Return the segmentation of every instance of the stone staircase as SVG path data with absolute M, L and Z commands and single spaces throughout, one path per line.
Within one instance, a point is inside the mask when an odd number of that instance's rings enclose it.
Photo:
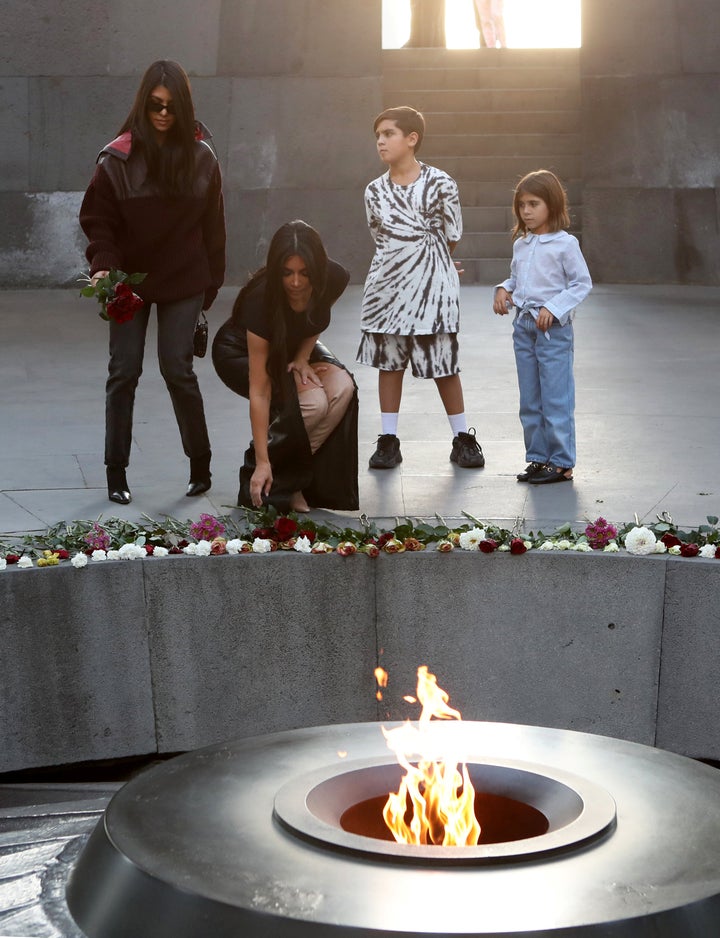
M 567 188 L 571 207 L 572 232 L 579 236 L 581 220 L 580 74 L 578 49 L 505 49 L 501 50 L 395 49 L 383 51 L 384 107 L 408 104 L 423 112 L 427 122 L 427 132 L 419 158 L 448 172 L 459 184 L 465 232 L 454 256 L 463 262 L 465 283 L 493 284 L 507 277 L 512 248 L 509 232 L 513 223 L 511 205 L 514 185 L 523 174 L 544 167 L 556 172 Z

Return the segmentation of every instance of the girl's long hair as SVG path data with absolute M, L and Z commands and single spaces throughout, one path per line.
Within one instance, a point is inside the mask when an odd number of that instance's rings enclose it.
M 289 259 L 295 255 L 301 258 L 307 270 L 312 292 L 308 309 L 302 314 L 311 325 L 314 306 L 325 291 L 327 279 L 327 254 L 319 234 L 313 227 L 301 220 L 295 220 L 282 225 L 273 235 L 269 247 L 265 266 L 256 271 L 240 292 L 233 307 L 233 317 L 237 318 L 240 314 L 244 298 L 252 290 L 264 287 L 263 305 L 266 318 L 270 325 L 270 334 L 267 370 L 273 385 L 273 391 L 282 399 L 287 366 L 286 335 L 286 319 L 287 298 L 283 286 L 283 271 Z
M 542 169 L 528 174 L 519 181 L 515 189 L 513 201 L 513 211 L 515 218 L 515 223 L 512 233 L 513 240 L 526 235 L 528 230 L 522 220 L 519 205 L 520 195 L 524 193 L 533 195 L 543 200 L 548 208 L 548 223 L 551 233 L 569 228 L 570 224 L 566 191 L 557 176 L 549 170 Z
M 143 76 L 132 107 L 119 132 L 131 131 L 133 139 L 133 147 L 138 147 L 143 151 L 148 170 L 148 176 L 166 196 L 175 197 L 192 193 L 195 170 L 195 117 L 190 85 L 187 74 L 178 63 L 170 60 L 158 60 L 150 65 Z M 157 142 L 155 132 L 148 116 L 147 106 L 152 92 L 157 86 L 164 86 L 170 92 L 176 119 L 167 133 L 165 142 L 161 146 Z

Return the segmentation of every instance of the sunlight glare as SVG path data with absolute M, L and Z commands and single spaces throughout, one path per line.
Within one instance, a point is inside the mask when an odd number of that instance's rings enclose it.
M 576 48 L 581 46 L 581 0 L 504 0 L 507 43 L 509 48 Z M 474 16 L 474 0 L 446 0 L 446 48 L 479 48 L 479 39 Z M 408 39 L 410 28 L 410 0 L 383 0 L 383 48 L 401 48 Z

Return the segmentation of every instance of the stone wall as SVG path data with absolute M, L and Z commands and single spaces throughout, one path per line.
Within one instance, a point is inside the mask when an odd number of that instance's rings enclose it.
M 238 284 L 264 260 L 268 241 L 279 224 L 300 216 L 321 230 L 331 253 L 352 270 L 354 281 L 363 281 L 371 254 L 362 201 L 363 186 L 377 173 L 371 130 L 372 119 L 381 108 L 381 0 L 332 0 L 209 0 L 200 7 L 185 0 L 172 5 L 80 0 L 61 6 L 51 0 L 6 0 L 0 7 L 0 34 L 3 38 L 0 80 L 0 211 L 5 222 L 0 233 L 0 286 L 55 286 L 73 282 L 85 267 L 85 240 L 77 224 L 78 209 L 99 149 L 114 136 L 130 108 L 142 72 L 156 58 L 176 58 L 190 74 L 198 117 L 212 129 L 224 175 L 228 221 L 228 284 Z
M 583 44 L 581 54 L 584 138 L 583 249 L 595 279 L 600 282 L 720 284 L 720 172 L 720 62 L 717 39 L 720 22 L 716 0 L 633 0 L 583 0 Z
M 7 568 L 0 576 L 0 640 L 4 665 L 0 693 L 0 771 L 197 748 L 226 739 L 314 725 L 418 717 L 418 709 L 403 702 L 403 695 L 414 692 L 416 667 L 427 663 L 466 719 L 553 726 L 657 745 L 687 755 L 720 759 L 720 700 L 716 692 L 716 665 L 720 632 L 720 563 L 711 560 L 574 554 L 496 554 L 427 552 L 394 556 L 308 556 L 285 552 L 205 558 L 176 557 L 30 570 Z M 376 701 L 373 670 L 380 663 L 391 676 L 383 701 Z

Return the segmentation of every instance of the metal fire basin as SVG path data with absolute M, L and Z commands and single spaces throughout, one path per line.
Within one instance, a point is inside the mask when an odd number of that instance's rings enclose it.
M 139 775 L 115 796 L 80 856 L 66 890 L 70 911 L 89 938 L 292 938 L 436 936 L 503 938 L 513 935 L 612 938 L 708 938 L 719 931 L 720 910 L 720 773 L 715 769 L 663 751 L 605 737 L 538 727 L 456 721 L 437 725 L 436 733 L 453 733 L 454 745 L 477 777 L 494 778 L 488 784 L 546 809 L 551 829 L 540 837 L 477 848 L 410 848 L 339 830 L 337 818 L 346 802 L 363 798 L 388 769 L 388 750 L 378 724 L 353 724 L 305 729 L 225 743 L 182 756 Z M 365 773 L 364 789 L 354 784 Z

